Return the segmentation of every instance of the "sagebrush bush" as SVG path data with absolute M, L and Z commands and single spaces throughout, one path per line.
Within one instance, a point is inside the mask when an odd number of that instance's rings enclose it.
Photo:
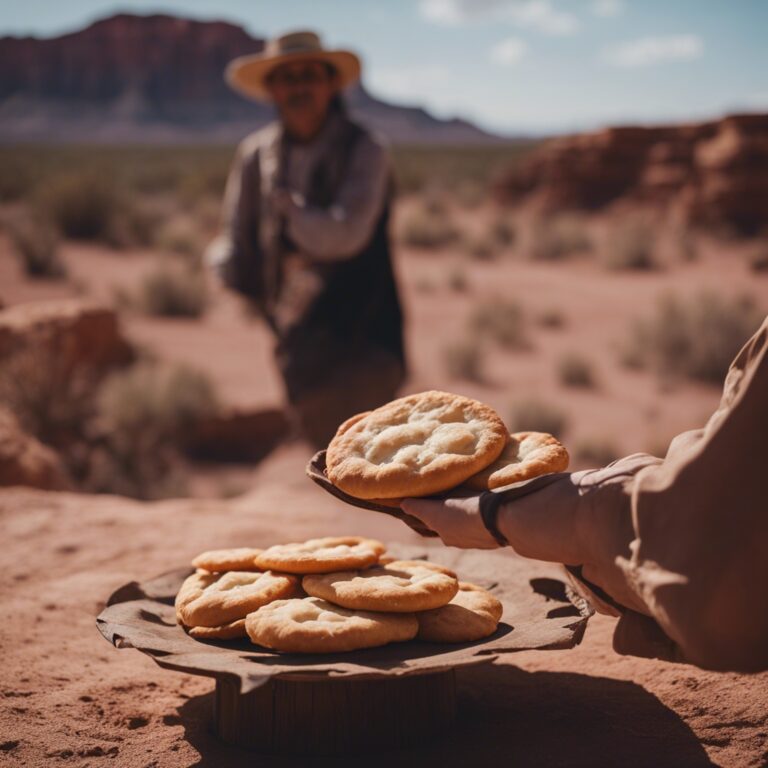
M 536 220 L 532 228 L 530 238 L 530 256 L 533 260 L 548 261 L 556 261 L 578 253 L 588 252 L 592 250 L 593 245 L 583 218 L 570 214 L 561 214 L 550 218 Z
M 642 218 L 623 220 L 612 226 L 607 242 L 604 259 L 605 267 L 616 270 L 633 270 L 646 271 L 659 268 L 654 255 L 656 244 L 656 237 L 654 229 L 650 222 Z
M 754 272 L 768 272 L 768 245 L 765 245 L 754 250 L 749 257 L 749 267 Z
M 24 348 L 3 358 L 0 368 L 0 402 L 8 406 L 25 429 L 43 442 L 56 447 L 82 439 L 88 422 L 93 412 L 93 402 L 99 379 L 96 371 L 54 353 L 49 346 L 43 344 Z
M 410 212 L 404 221 L 401 233 L 402 242 L 406 245 L 423 249 L 437 249 L 454 243 L 458 240 L 460 235 L 459 231 L 452 223 L 446 212 L 431 212 L 424 207 Z
M 490 229 L 490 236 L 495 243 L 500 247 L 505 248 L 512 247 L 515 243 L 517 234 L 515 226 L 513 222 L 507 218 L 500 216 L 492 222 Z
M 157 498 L 177 494 L 184 490 L 185 476 L 178 449 L 198 424 L 217 410 L 217 397 L 210 380 L 202 373 L 184 366 L 165 366 L 152 362 L 143 362 L 108 378 L 98 396 L 98 415 L 103 437 L 93 461 L 89 481 L 90 490 L 98 492 L 115 492 L 139 498 Z
M 115 189 L 108 180 L 92 173 L 79 173 L 73 172 L 66 175 L 54 177 L 41 186 L 38 195 L 38 205 L 53 221 L 65 237 L 86 240 L 107 240 L 111 235 L 115 219 L 119 213 L 119 200 Z
M 468 238 L 465 243 L 465 250 L 468 257 L 475 260 L 482 261 L 490 261 L 494 260 L 497 254 L 497 248 L 495 244 L 489 237 L 480 235 Z
M 537 431 L 549 433 L 561 437 L 566 430 L 568 421 L 565 413 L 556 407 L 546 402 L 533 398 L 521 400 L 512 404 L 508 421 L 511 432 L 528 431 Z
M 652 370 L 664 379 L 680 377 L 716 384 L 721 384 L 731 362 L 741 347 L 758 328 L 764 316 L 756 307 L 754 300 L 746 296 L 727 298 L 711 293 L 702 293 L 685 300 L 671 294 L 658 301 L 654 314 L 633 324 L 622 352 L 622 361 L 627 366 Z
M 185 317 L 199 317 L 204 313 L 207 302 L 207 296 L 204 271 L 186 264 L 167 264 L 161 263 L 144 277 L 139 288 L 137 301 L 139 308 L 148 314 L 156 316 Z
M 567 387 L 586 388 L 594 388 L 596 385 L 596 381 L 592 363 L 578 353 L 572 352 L 566 354 L 559 359 L 557 365 L 557 373 L 560 383 Z
M 543 311 L 538 316 L 537 321 L 540 326 L 551 329 L 560 329 L 566 326 L 566 318 L 560 309 L 551 308 Z
M 456 341 L 444 347 L 443 352 L 443 359 L 446 371 L 451 378 L 475 382 L 481 382 L 483 378 L 484 349 L 477 339 L 471 337 L 467 337 L 461 340 Z
M 496 297 L 489 300 L 484 300 L 477 303 L 469 318 L 469 330 L 480 339 L 488 339 L 508 349 L 526 349 L 530 347 L 527 331 L 527 321 L 526 316 L 520 304 L 516 300 Z
M 39 217 L 31 216 L 24 216 L 5 222 L 12 246 L 27 276 L 35 278 L 54 279 L 60 279 L 66 276 L 67 270 L 59 254 L 59 235 L 49 222 Z
M 450 290 L 459 293 L 467 292 L 470 288 L 470 284 L 465 271 L 459 266 L 454 266 L 448 274 L 448 286 Z

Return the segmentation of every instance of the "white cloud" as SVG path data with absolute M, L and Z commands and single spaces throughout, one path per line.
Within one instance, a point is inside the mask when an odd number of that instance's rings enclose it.
M 572 13 L 558 9 L 552 0 L 420 0 L 419 6 L 422 16 L 433 23 L 456 26 L 476 21 L 491 20 L 506 21 L 516 26 L 533 30 L 549 35 L 558 36 L 571 35 L 579 29 L 579 21 Z
M 678 35 L 639 38 L 610 47 L 604 51 L 604 58 L 613 65 L 623 67 L 639 67 L 648 66 L 660 63 L 688 61 L 700 58 L 704 50 L 704 42 L 700 37 L 694 34 L 682 34 Z
M 430 101 L 430 95 L 440 94 L 446 91 L 451 81 L 450 74 L 444 67 L 433 66 L 419 69 L 411 68 L 396 68 L 372 69 L 368 75 L 368 82 L 372 89 L 379 95 L 407 103 Z
M 504 40 L 495 45 L 491 50 L 491 59 L 496 62 L 508 66 L 513 65 L 520 61 L 527 53 L 528 47 L 523 39 L 512 37 Z
M 604 17 L 613 17 L 619 15 L 624 9 L 624 4 L 623 0 L 593 0 L 591 7 L 591 11 L 595 16 Z

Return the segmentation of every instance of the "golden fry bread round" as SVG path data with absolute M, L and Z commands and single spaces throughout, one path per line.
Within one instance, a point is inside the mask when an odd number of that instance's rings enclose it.
M 344 492 L 362 499 L 386 499 L 424 496 L 455 487 L 493 462 L 502 452 L 508 439 L 508 433 L 498 414 L 487 405 L 463 396 L 437 391 L 428 391 L 395 400 L 371 412 L 354 417 L 342 424 L 328 447 L 326 455 L 326 470 L 329 480 Z
M 375 540 L 358 537 L 326 537 L 299 543 L 293 543 L 271 546 L 255 558 L 256 565 L 264 569 L 272 569 L 294 574 L 325 573 L 347 569 L 365 568 L 378 562 L 379 556 L 385 552 L 384 544 Z
M 411 640 L 418 630 L 418 622 L 414 614 L 387 614 L 349 610 L 315 597 L 307 597 L 302 599 L 279 600 L 264 606 L 246 617 L 246 630 L 252 642 L 278 651 L 300 653 L 336 653 L 384 645 L 391 642 Z
M 454 573 L 446 568 L 424 561 L 394 561 L 382 566 L 377 565 L 362 571 L 347 571 L 305 576 L 302 581 L 303 588 L 308 594 L 349 609 L 399 613 L 422 611 L 448 604 L 458 590 L 458 582 Z
M 182 584 L 176 603 L 177 615 L 187 627 L 219 627 L 245 617 L 249 613 L 270 602 L 293 594 L 299 583 L 295 576 L 271 572 L 252 572 L 231 571 L 220 574 L 195 573 Z
M 425 641 L 454 643 L 469 642 L 489 636 L 495 632 L 503 611 L 503 607 L 499 600 L 486 590 L 472 584 L 461 582 L 458 591 L 449 604 L 417 614 L 419 625 L 418 638 Z
M 227 624 L 215 627 L 190 627 L 187 634 L 196 639 L 207 640 L 218 639 L 223 640 L 243 638 L 247 636 L 245 625 L 245 619 L 243 618 Z
M 205 551 L 192 560 L 192 566 L 211 572 L 242 571 L 255 571 L 259 570 L 254 563 L 254 558 L 263 550 L 252 548 L 234 548 Z
M 569 456 L 564 446 L 551 434 L 536 432 L 518 432 L 510 435 L 507 445 L 501 454 L 494 462 L 466 480 L 466 485 L 477 490 L 490 490 L 550 473 L 563 471 L 568 468 Z

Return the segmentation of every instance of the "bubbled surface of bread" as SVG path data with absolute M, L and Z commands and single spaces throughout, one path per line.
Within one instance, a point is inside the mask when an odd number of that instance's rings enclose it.
M 315 597 L 300 599 L 278 600 L 246 616 L 246 631 L 254 643 L 283 652 L 314 653 L 342 652 L 363 648 L 380 646 L 391 642 L 411 640 L 415 636 L 419 625 L 414 614 L 388 614 L 358 611 L 354 612 Z
M 501 419 L 492 408 L 470 398 L 438 391 L 430 391 L 401 398 L 359 417 L 354 417 L 343 424 L 328 447 L 326 461 L 328 478 L 340 489 L 359 498 L 369 499 L 423 496 L 449 489 L 461 483 L 491 463 L 502 453 L 509 436 Z

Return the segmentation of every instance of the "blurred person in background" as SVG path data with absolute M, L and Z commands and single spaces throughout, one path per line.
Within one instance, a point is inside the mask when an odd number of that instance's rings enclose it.
M 613 646 L 620 653 L 688 662 L 710 669 L 752 672 L 768 669 L 768 441 L 768 317 L 730 365 L 719 407 L 703 428 L 683 433 L 672 441 L 663 460 L 641 452 L 616 461 L 602 469 L 546 475 L 505 490 L 443 500 L 406 499 L 401 507 L 439 535 L 446 545 L 467 548 L 510 546 L 521 556 L 565 564 L 577 590 L 601 612 L 618 617 Z
M 353 414 L 372 409 L 392 399 L 406 374 L 401 309 L 391 258 L 388 225 L 391 196 L 390 156 L 377 138 L 348 117 L 340 91 L 360 79 L 360 61 L 353 52 L 326 50 L 313 32 L 293 32 L 268 42 L 262 53 L 238 58 L 227 67 L 226 78 L 231 86 L 248 97 L 274 103 L 279 120 L 247 137 L 239 146 L 228 180 L 224 204 L 224 233 L 209 247 L 208 258 L 227 286 L 249 298 L 272 329 L 276 340 L 275 354 L 296 428 L 317 447 L 325 447 L 340 423 Z

